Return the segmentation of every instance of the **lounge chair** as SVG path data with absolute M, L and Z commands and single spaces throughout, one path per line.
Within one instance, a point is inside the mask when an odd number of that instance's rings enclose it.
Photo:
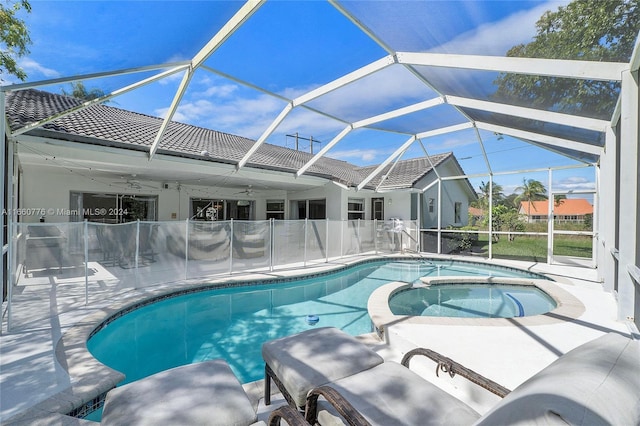
M 256 409 L 227 363 L 223 360 L 218 359 L 174 368 L 113 389 L 106 395 L 101 424 L 106 425 L 176 425 L 187 426 L 192 425 L 249 426 L 265 425 L 263 421 L 258 422 Z M 269 426 L 278 426 L 283 419 L 290 426 L 308 425 L 303 416 L 285 405 L 273 411 L 268 421 Z
M 262 355 L 265 362 L 265 389 L 264 396 L 266 405 L 270 405 L 271 381 L 275 383 L 288 403 L 293 407 L 304 410 L 307 400 L 307 394 L 313 389 L 337 380 L 363 371 L 374 367 L 384 362 L 383 358 L 353 337 L 333 327 L 319 327 L 294 335 L 270 341 L 263 344 L 262 349 Z
M 609 333 L 570 351 L 519 386 L 513 392 L 434 352 L 424 349 L 417 349 L 407 354 L 401 364 L 385 362 L 325 384 L 309 392 L 306 407 L 307 421 L 311 423 L 364 425 L 369 424 L 389 425 L 470 424 L 486 425 L 507 424 L 572 424 L 595 425 L 640 425 L 640 342 L 615 333 Z M 436 361 L 440 370 L 463 375 L 504 398 L 488 412 L 482 416 L 462 402 L 406 368 L 415 354 L 428 356 Z M 352 411 L 346 416 L 332 407 L 335 398 L 341 405 L 345 399 L 361 416 L 360 421 Z M 299 367 L 300 363 L 293 363 L 290 368 L 280 366 L 281 374 L 290 377 L 296 376 L 289 369 Z M 312 376 L 317 376 L 322 368 L 330 368 L 331 363 L 327 361 L 322 365 L 313 366 Z M 291 336 L 300 346 L 304 336 Z M 325 351 L 332 353 L 332 345 L 326 344 Z M 296 375 L 307 375 L 302 371 L 297 371 Z

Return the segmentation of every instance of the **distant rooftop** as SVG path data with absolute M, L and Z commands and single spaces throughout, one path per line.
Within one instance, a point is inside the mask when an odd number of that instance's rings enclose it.
M 585 199 L 577 198 L 579 199 L 563 199 L 554 204 L 553 209 L 555 215 L 580 215 L 593 214 L 593 206 Z M 548 200 L 541 200 L 539 201 L 531 201 L 531 205 L 530 214 L 548 214 Z M 525 212 L 529 211 L 529 201 L 521 201 L 520 207 L 521 211 Z

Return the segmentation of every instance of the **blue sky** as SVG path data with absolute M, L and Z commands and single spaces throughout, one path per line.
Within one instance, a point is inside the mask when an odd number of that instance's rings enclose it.
M 35 81 L 191 59 L 240 6 L 239 2 L 203 1 L 51 1 L 31 0 L 32 14 L 25 16 L 33 42 L 30 54 L 20 61 L 31 81 Z M 207 66 L 288 98 L 293 98 L 385 56 L 386 52 L 328 3 L 317 1 L 271 1 L 262 6 L 251 19 L 206 61 Z M 368 24 L 396 49 L 471 54 L 502 55 L 513 45 L 530 41 L 535 33 L 535 23 L 545 10 L 555 10 L 566 1 L 439 1 L 406 3 L 405 7 L 414 8 L 416 19 L 403 22 L 401 31 L 393 24 L 397 8 L 389 2 L 346 2 L 345 7 L 368 18 Z M 256 139 L 286 105 L 282 100 L 207 71 L 198 70 L 173 119 Z M 312 102 L 311 106 L 351 120 L 357 120 L 436 96 L 434 92 L 422 85 L 401 66 L 394 66 Z M 507 137 L 501 138 L 488 132 L 480 132 L 494 172 L 576 164 L 571 160 Z M 329 156 L 362 165 L 380 163 L 409 137 L 404 133 L 364 130 L 354 131 L 331 150 Z M 293 112 L 269 139 L 270 143 L 293 147 L 293 138 L 285 136 L 294 133 L 326 143 L 344 128 L 344 124 L 302 109 Z M 453 151 L 467 174 L 487 172 L 487 168 L 474 131 L 467 130 L 422 140 L 429 154 Z M 116 98 L 110 105 L 151 115 L 164 116 L 182 76 L 177 75 Z M 593 188 L 594 174 L 592 168 L 554 172 L 554 190 Z M 459 122 L 459 118 L 449 116 L 446 106 L 428 112 L 438 118 L 427 125 L 424 114 L 416 114 L 393 123 L 395 129 L 409 129 L 425 123 L 423 131 Z M 153 74 L 148 72 L 87 81 L 85 85 L 109 92 Z M 471 87 L 481 94 L 495 76 L 475 73 L 457 74 L 450 84 Z M 512 176 L 495 176 L 508 194 L 527 177 L 547 183 L 548 173 L 531 173 Z M 422 156 L 425 150 L 416 142 L 402 158 Z M 60 86 L 45 88 L 58 93 Z M 471 180 L 477 186 L 484 178 Z

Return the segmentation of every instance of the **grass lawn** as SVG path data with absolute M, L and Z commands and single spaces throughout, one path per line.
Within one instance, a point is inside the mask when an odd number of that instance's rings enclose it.
M 524 236 L 520 235 L 516 236 L 515 240 L 510 242 L 506 235 L 501 235 L 500 240 L 492 245 L 492 253 L 494 257 L 498 257 L 528 260 L 542 261 L 546 261 L 547 257 L 547 240 L 546 236 Z M 572 256 L 577 257 L 590 258 L 592 254 L 592 238 L 588 236 L 578 236 L 556 235 L 554 238 L 554 254 L 562 256 Z M 487 234 L 479 235 L 478 241 L 474 245 L 473 252 L 488 253 L 489 246 Z

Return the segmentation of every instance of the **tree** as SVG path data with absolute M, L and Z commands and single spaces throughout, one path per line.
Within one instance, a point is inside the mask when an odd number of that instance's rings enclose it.
M 629 62 L 640 29 L 640 0 L 576 0 L 565 6 L 559 7 L 556 12 L 546 11 L 536 24 L 537 33 L 532 42 L 515 46 L 507 52 L 507 56 L 561 59 L 576 59 L 594 61 Z M 617 83 L 599 81 L 507 74 L 503 73 L 493 82 L 499 87 L 493 97 L 501 102 L 521 104 L 543 109 L 574 113 L 601 118 L 610 116 L 616 104 L 620 88 Z
M 515 200 L 518 198 L 519 194 L 513 193 L 508 195 L 499 203 L 502 205 L 513 208 L 517 208 L 519 203 Z
M 16 2 L 0 2 L 0 81 L 4 81 L 2 74 L 14 75 L 24 82 L 27 76 L 25 72 L 17 63 L 17 59 L 29 53 L 28 47 L 31 43 L 31 39 L 28 30 L 24 21 L 16 16 L 23 8 L 27 13 L 31 13 L 31 6 L 27 0 L 21 0 Z
M 87 89 L 82 82 L 72 82 L 71 85 L 71 92 L 67 92 L 64 88 L 61 91 L 63 95 L 70 96 L 80 99 L 85 100 L 92 100 L 103 96 L 106 94 L 101 89 L 95 88 L 91 89 Z
M 494 232 L 505 231 L 509 232 L 508 237 L 508 241 L 513 242 L 515 239 L 515 235 L 511 233 L 524 231 L 524 224 L 523 224 L 520 216 L 515 208 L 504 205 L 495 205 L 492 210 L 492 220 L 493 242 L 497 243 L 499 240 L 499 234 Z M 485 220 L 485 224 L 488 224 L 488 216 Z
M 539 181 L 533 179 L 529 179 L 523 178 L 523 185 L 516 188 L 516 192 L 521 192 L 515 199 L 516 203 L 523 201 L 527 201 L 528 203 L 527 215 L 530 217 L 531 213 L 531 202 L 534 201 L 547 199 L 546 193 L 546 189 L 543 184 Z
M 556 194 L 558 195 L 554 195 L 554 206 L 557 207 L 558 207 L 565 202 L 563 201 L 567 199 L 567 198 L 565 194 Z
M 490 191 L 492 194 L 492 200 L 494 205 L 498 204 L 504 199 L 503 188 L 500 184 L 493 182 L 492 186 L 487 182 L 481 181 L 479 188 L 480 193 L 479 194 L 478 200 L 474 202 L 475 206 L 485 211 L 489 211 L 489 197 Z

